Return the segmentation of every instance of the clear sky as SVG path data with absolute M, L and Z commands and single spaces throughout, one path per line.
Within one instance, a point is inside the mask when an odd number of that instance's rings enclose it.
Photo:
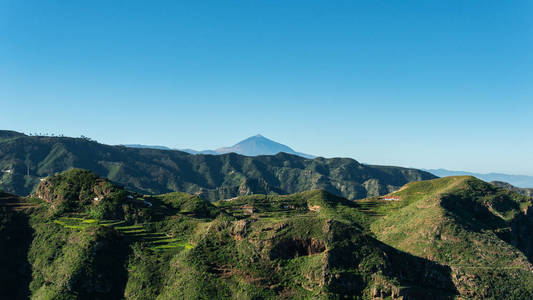
M 328 157 L 341 156 L 354 158 L 362 162 L 428 168 L 443 168 L 481 172 L 502 172 L 533 175 L 533 1 L 404 1 L 114 1 L 44 1 L 0 0 L 0 128 L 27 132 L 41 132 L 76 136 L 85 135 L 108 144 L 132 143 L 153 144 L 182 148 L 207 149 L 227 146 L 258 133 L 303 152 Z

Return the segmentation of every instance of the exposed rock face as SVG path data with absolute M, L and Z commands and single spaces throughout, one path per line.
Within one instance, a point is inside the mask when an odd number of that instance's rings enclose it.
M 250 222 L 250 221 L 246 219 L 244 220 L 235 221 L 233 225 L 232 232 L 233 237 L 237 240 L 242 240 L 246 232 L 247 226 Z
M 99 201 L 111 194 L 113 187 L 109 182 L 104 179 L 98 177 L 94 174 L 88 171 L 78 170 L 73 170 L 68 173 L 54 176 L 47 178 L 40 182 L 34 194 L 37 197 L 53 205 L 67 201 L 77 200 L 83 205 L 89 204 L 93 201 Z M 68 175 L 73 175 L 71 179 Z

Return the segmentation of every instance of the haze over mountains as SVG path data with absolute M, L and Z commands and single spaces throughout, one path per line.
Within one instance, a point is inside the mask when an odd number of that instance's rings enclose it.
M 486 174 L 470 172 L 466 171 L 455 171 L 443 169 L 422 169 L 435 175 L 439 177 L 454 176 L 473 176 L 483 180 L 487 182 L 499 181 L 508 183 L 521 188 L 533 188 L 533 176 L 521 175 L 516 175 L 497 173 L 490 173 Z

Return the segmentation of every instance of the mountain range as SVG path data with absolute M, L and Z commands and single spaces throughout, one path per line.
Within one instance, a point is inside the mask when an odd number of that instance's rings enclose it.
M 133 148 L 101 144 L 86 138 L 31 136 L 0 131 L 0 189 L 18 195 L 27 195 L 34 191 L 40 181 L 51 175 L 74 168 L 83 168 L 91 171 L 131 190 L 146 194 L 159 194 L 178 191 L 198 195 L 208 200 L 213 201 L 251 194 L 288 194 L 314 189 L 323 189 L 333 194 L 350 199 L 357 199 L 385 194 L 394 190 L 409 182 L 437 178 L 433 175 L 420 170 L 397 167 L 366 165 L 349 158 L 320 158 L 308 159 L 298 156 L 281 152 L 275 155 L 247 156 L 231 153 L 218 155 L 190 154 L 186 152 L 144 148 Z M 256 136 L 254 140 L 264 140 Z
M 164 146 L 154 146 L 135 144 L 128 144 L 124 146 L 135 148 L 147 148 L 167 150 L 178 150 L 192 154 L 206 154 L 217 155 L 231 153 L 235 153 L 247 156 L 272 155 L 280 153 L 286 153 L 296 155 L 307 158 L 314 158 L 315 156 L 303 153 L 297 152 L 288 146 L 278 143 L 259 134 L 245 139 L 232 146 L 219 148 L 214 150 L 205 150 L 199 151 L 191 149 L 175 149 Z
M 129 144 L 124 146 L 135 148 L 147 148 L 165 150 L 178 150 L 193 154 L 206 154 L 217 155 L 229 153 L 235 153 L 247 156 L 270 155 L 274 155 L 281 152 L 296 155 L 307 158 L 314 158 L 315 156 L 294 151 L 293 149 L 288 146 L 281 144 L 260 135 L 256 135 L 248 138 L 230 147 L 224 147 L 213 150 L 208 150 L 198 151 L 190 149 L 175 149 L 164 146 L 154 146 L 135 144 Z M 533 176 L 504 174 L 500 173 L 490 173 L 484 174 L 465 171 L 455 171 L 443 169 L 421 169 L 439 177 L 454 176 L 473 176 L 488 182 L 497 181 L 506 182 L 521 188 L 529 188 L 533 187 Z
M 503 182 L 488 183 L 471 176 L 452 176 L 440 178 L 422 170 L 362 164 L 350 158 L 307 158 L 282 152 L 272 155 L 245 156 L 234 153 L 220 154 L 190 154 L 183 151 L 106 145 L 86 138 L 31 136 L 11 131 L 0 131 L 0 253 L 0 299 L 375 299 L 533 299 L 533 200 L 530 189 L 519 188 Z

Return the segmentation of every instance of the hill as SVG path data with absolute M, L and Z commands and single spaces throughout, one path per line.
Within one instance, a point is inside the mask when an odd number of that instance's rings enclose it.
M 356 199 L 388 193 L 411 181 L 436 178 L 429 173 L 414 169 L 365 165 L 348 158 L 324 158 L 306 159 L 298 156 L 282 153 L 276 155 L 251 157 L 239 155 L 233 153 L 220 155 L 191 155 L 184 152 L 153 149 L 140 149 L 106 145 L 82 138 L 25 136 L 21 135 L 0 140 L 0 189 L 19 195 L 27 195 L 35 189 L 42 179 L 60 172 L 73 168 L 81 168 L 89 170 L 125 187 L 130 190 L 146 194 L 159 194 L 179 191 L 198 195 L 211 201 L 249 194 L 286 194 L 315 189 L 323 189 L 333 194 L 352 199 Z
M 26 136 L 25 134 L 14 131 L 6 130 L 0 130 L 0 139 L 6 139 L 16 137 Z
M 516 193 L 524 195 L 529 197 L 533 197 L 533 188 L 522 188 L 516 187 L 508 183 L 499 181 L 492 181 L 490 183 L 501 188 L 512 191 Z
M 531 233 L 532 224 L 531 211 L 532 202 L 530 198 L 497 187 L 472 177 L 448 177 L 409 184 L 397 192 L 378 198 L 370 199 L 359 202 L 374 220 L 370 226 L 371 230 L 379 240 L 393 247 L 419 257 L 427 259 L 451 268 L 451 274 L 454 284 L 461 295 L 467 298 L 486 298 L 529 299 L 533 297 L 533 267 L 530 261 L 533 257 Z

